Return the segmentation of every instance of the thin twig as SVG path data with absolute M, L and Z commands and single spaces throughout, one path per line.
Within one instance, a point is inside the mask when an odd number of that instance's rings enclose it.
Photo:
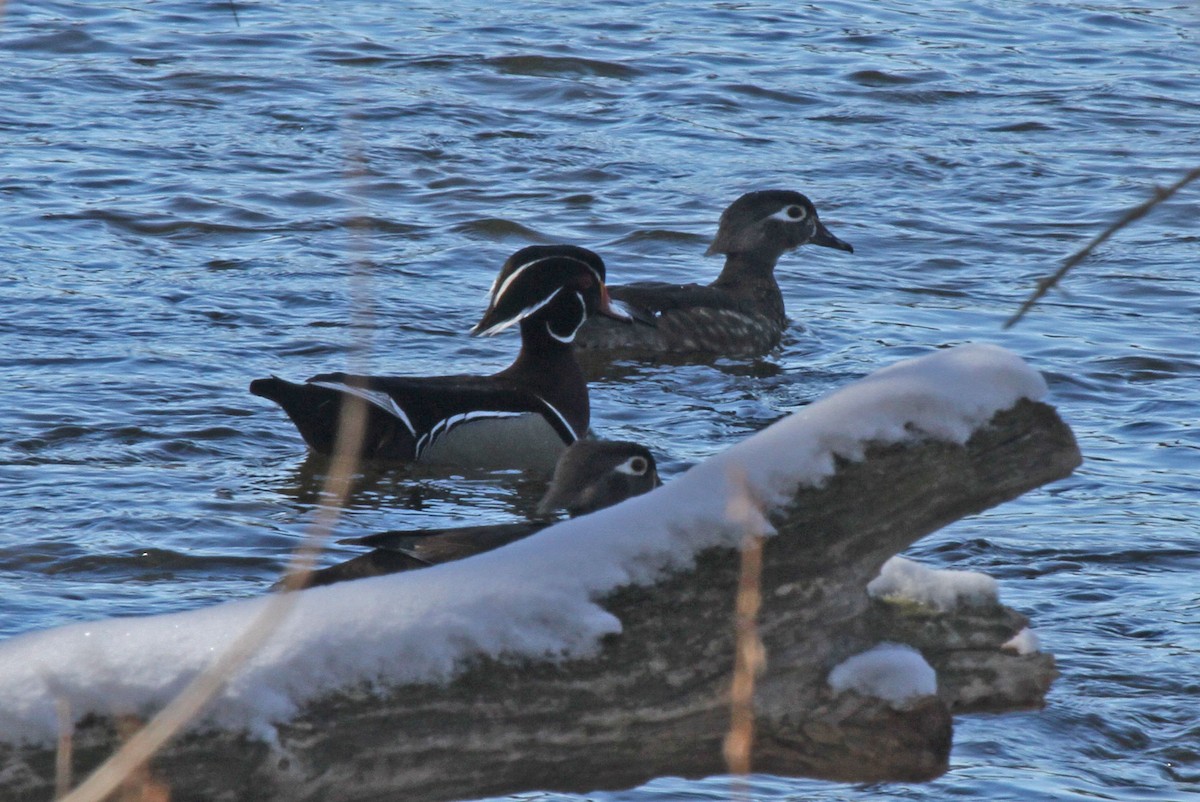
M 1150 198 L 1130 210 L 1081 249 L 1065 260 L 1064 264 L 1052 276 L 1039 280 L 1037 288 L 1031 297 L 1024 302 L 1017 312 L 1002 327 L 1008 329 L 1020 321 L 1027 311 L 1051 289 L 1055 286 L 1068 271 L 1088 256 L 1096 248 L 1116 232 L 1144 216 L 1155 207 L 1169 198 L 1190 182 L 1200 177 L 1200 166 L 1190 171 L 1174 184 L 1166 188 L 1156 186 Z

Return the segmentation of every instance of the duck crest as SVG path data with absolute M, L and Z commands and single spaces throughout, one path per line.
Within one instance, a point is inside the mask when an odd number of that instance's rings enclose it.
M 552 306 L 555 313 L 546 312 L 548 333 L 559 342 L 570 343 L 575 332 L 591 311 L 585 293 L 599 288 L 594 306 L 607 305 L 607 298 L 604 294 L 605 267 L 599 256 L 583 248 L 564 246 L 529 246 L 512 255 L 505 263 L 491 287 L 488 310 L 470 333 L 477 336 L 493 335 Z

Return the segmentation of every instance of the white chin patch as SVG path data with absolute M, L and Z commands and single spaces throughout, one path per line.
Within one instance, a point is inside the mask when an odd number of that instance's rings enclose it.
M 548 334 L 557 341 L 568 344 L 573 342 L 579 329 L 586 320 L 587 316 L 586 311 L 586 303 L 583 297 L 580 293 L 576 292 L 575 296 L 580 305 L 580 313 L 578 322 L 569 333 L 565 335 L 561 335 L 555 332 L 550 322 L 547 321 L 546 326 Z

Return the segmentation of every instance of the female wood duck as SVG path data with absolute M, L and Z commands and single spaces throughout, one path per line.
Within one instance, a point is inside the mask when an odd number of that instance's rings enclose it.
M 610 296 L 627 304 L 636 324 L 618 328 L 596 318 L 583 327 L 576 338 L 576 348 L 592 350 L 622 350 L 655 353 L 701 353 L 716 356 L 761 355 L 778 345 L 787 324 L 783 296 L 773 273 L 781 254 L 807 243 L 853 252 L 853 247 L 830 233 L 820 221 L 813 203 L 801 193 L 781 189 L 745 193 L 722 213 L 716 237 L 705 255 L 726 254 L 725 266 L 715 281 L 708 285 L 649 282 L 609 287 Z
M 605 286 L 605 267 L 600 257 L 587 249 L 569 245 L 529 246 L 509 257 L 492 286 L 488 310 L 470 334 L 491 335 L 519 322 L 522 348 L 513 364 L 491 376 L 386 377 L 322 374 L 298 384 L 274 377 L 252 381 L 249 391 L 280 404 L 311 448 L 320 454 L 331 454 L 342 409 L 349 397 L 363 400 L 368 414 L 361 452 L 362 457 L 478 468 L 521 468 L 549 473 L 565 447 L 586 435 L 590 414 L 586 381 L 572 351 L 572 341 L 588 316 L 599 313 L 629 322 L 629 316 L 611 305 Z
M 536 533 L 553 522 L 548 518 L 561 509 L 572 517 L 589 513 L 652 490 L 661 484 L 653 455 L 643 446 L 635 443 L 599 440 L 578 440 L 564 451 L 557 464 L 552 481 L 536 512 L 545 519 L 514 523 L 412 531 L 393 531 L 339 541 L 345 544 L 367 546 L 375 550 L 339 564 L 312 572 L 307 585 L 313 586 L 416 569 L 460 559 L 491 550 Z

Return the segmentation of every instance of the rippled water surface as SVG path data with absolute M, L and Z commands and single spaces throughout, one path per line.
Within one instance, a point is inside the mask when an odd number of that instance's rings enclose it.
M 1035 282 L 1124 211 L 1200 163 L 1200 6 L 1190 2 L 1125 4 L 980 0 L 943 3 L 651 3 L 407 4 L 351 1 L 236 4 L 168 1 L 127 5 L 12 1 L 0 7 L 0 366 L 0 633 L 8 635 L 70 621 L 182 609 L 263 593 L 314 516 L 322 473 L 279 410 L 245 392 L 250 378 L 275 373 L 293 378 L 344 368 L 411 374 L 495 370 L 512 358 L 516 335 L 467 339 L 503 257 L 528 242 L 571 240 L 601 251 L 613 279 L 711 280 L 720 264 L 702 256 L 722 208 L 746 190 L 776 187 L 804 190 L 854 255 L 811 247 L 784 257 L 778 273 L 794 324 L 783 346 L 763 360 L 661 365 L 630 363 L 595 371 L 593 428 L 600 435 L 646 441 L 669 477 L 792 410 L 877 368 L 946 344 L 990 340 L 1014 349 L 1044 373 L 1087 458 L 1075 477 L 924 539 L 912 553 L 935 565 L 985 570 L 1001 580 L 1004 600 L 1029 615 L 1063 672 L 1042 712 L 959 719 L 951 772 L 933 784 L 859 787 L 761 777 L 751 787 L 762 800 L 1047 799 L 1177 800 L 1200 797 L 1200 527 L 1196 511 L 1200 482 L 1200 184 L 1105 243 L 1014 331 L 1000 329 Z M 440 476 L 381 470 L 362 477 L 339 533 L 513 519 L 529 508 L 541 485 L 511 476 Z M 726 782 L 661 779 L 639 789 L 588 798 L 636 801 L 727 798 Z

